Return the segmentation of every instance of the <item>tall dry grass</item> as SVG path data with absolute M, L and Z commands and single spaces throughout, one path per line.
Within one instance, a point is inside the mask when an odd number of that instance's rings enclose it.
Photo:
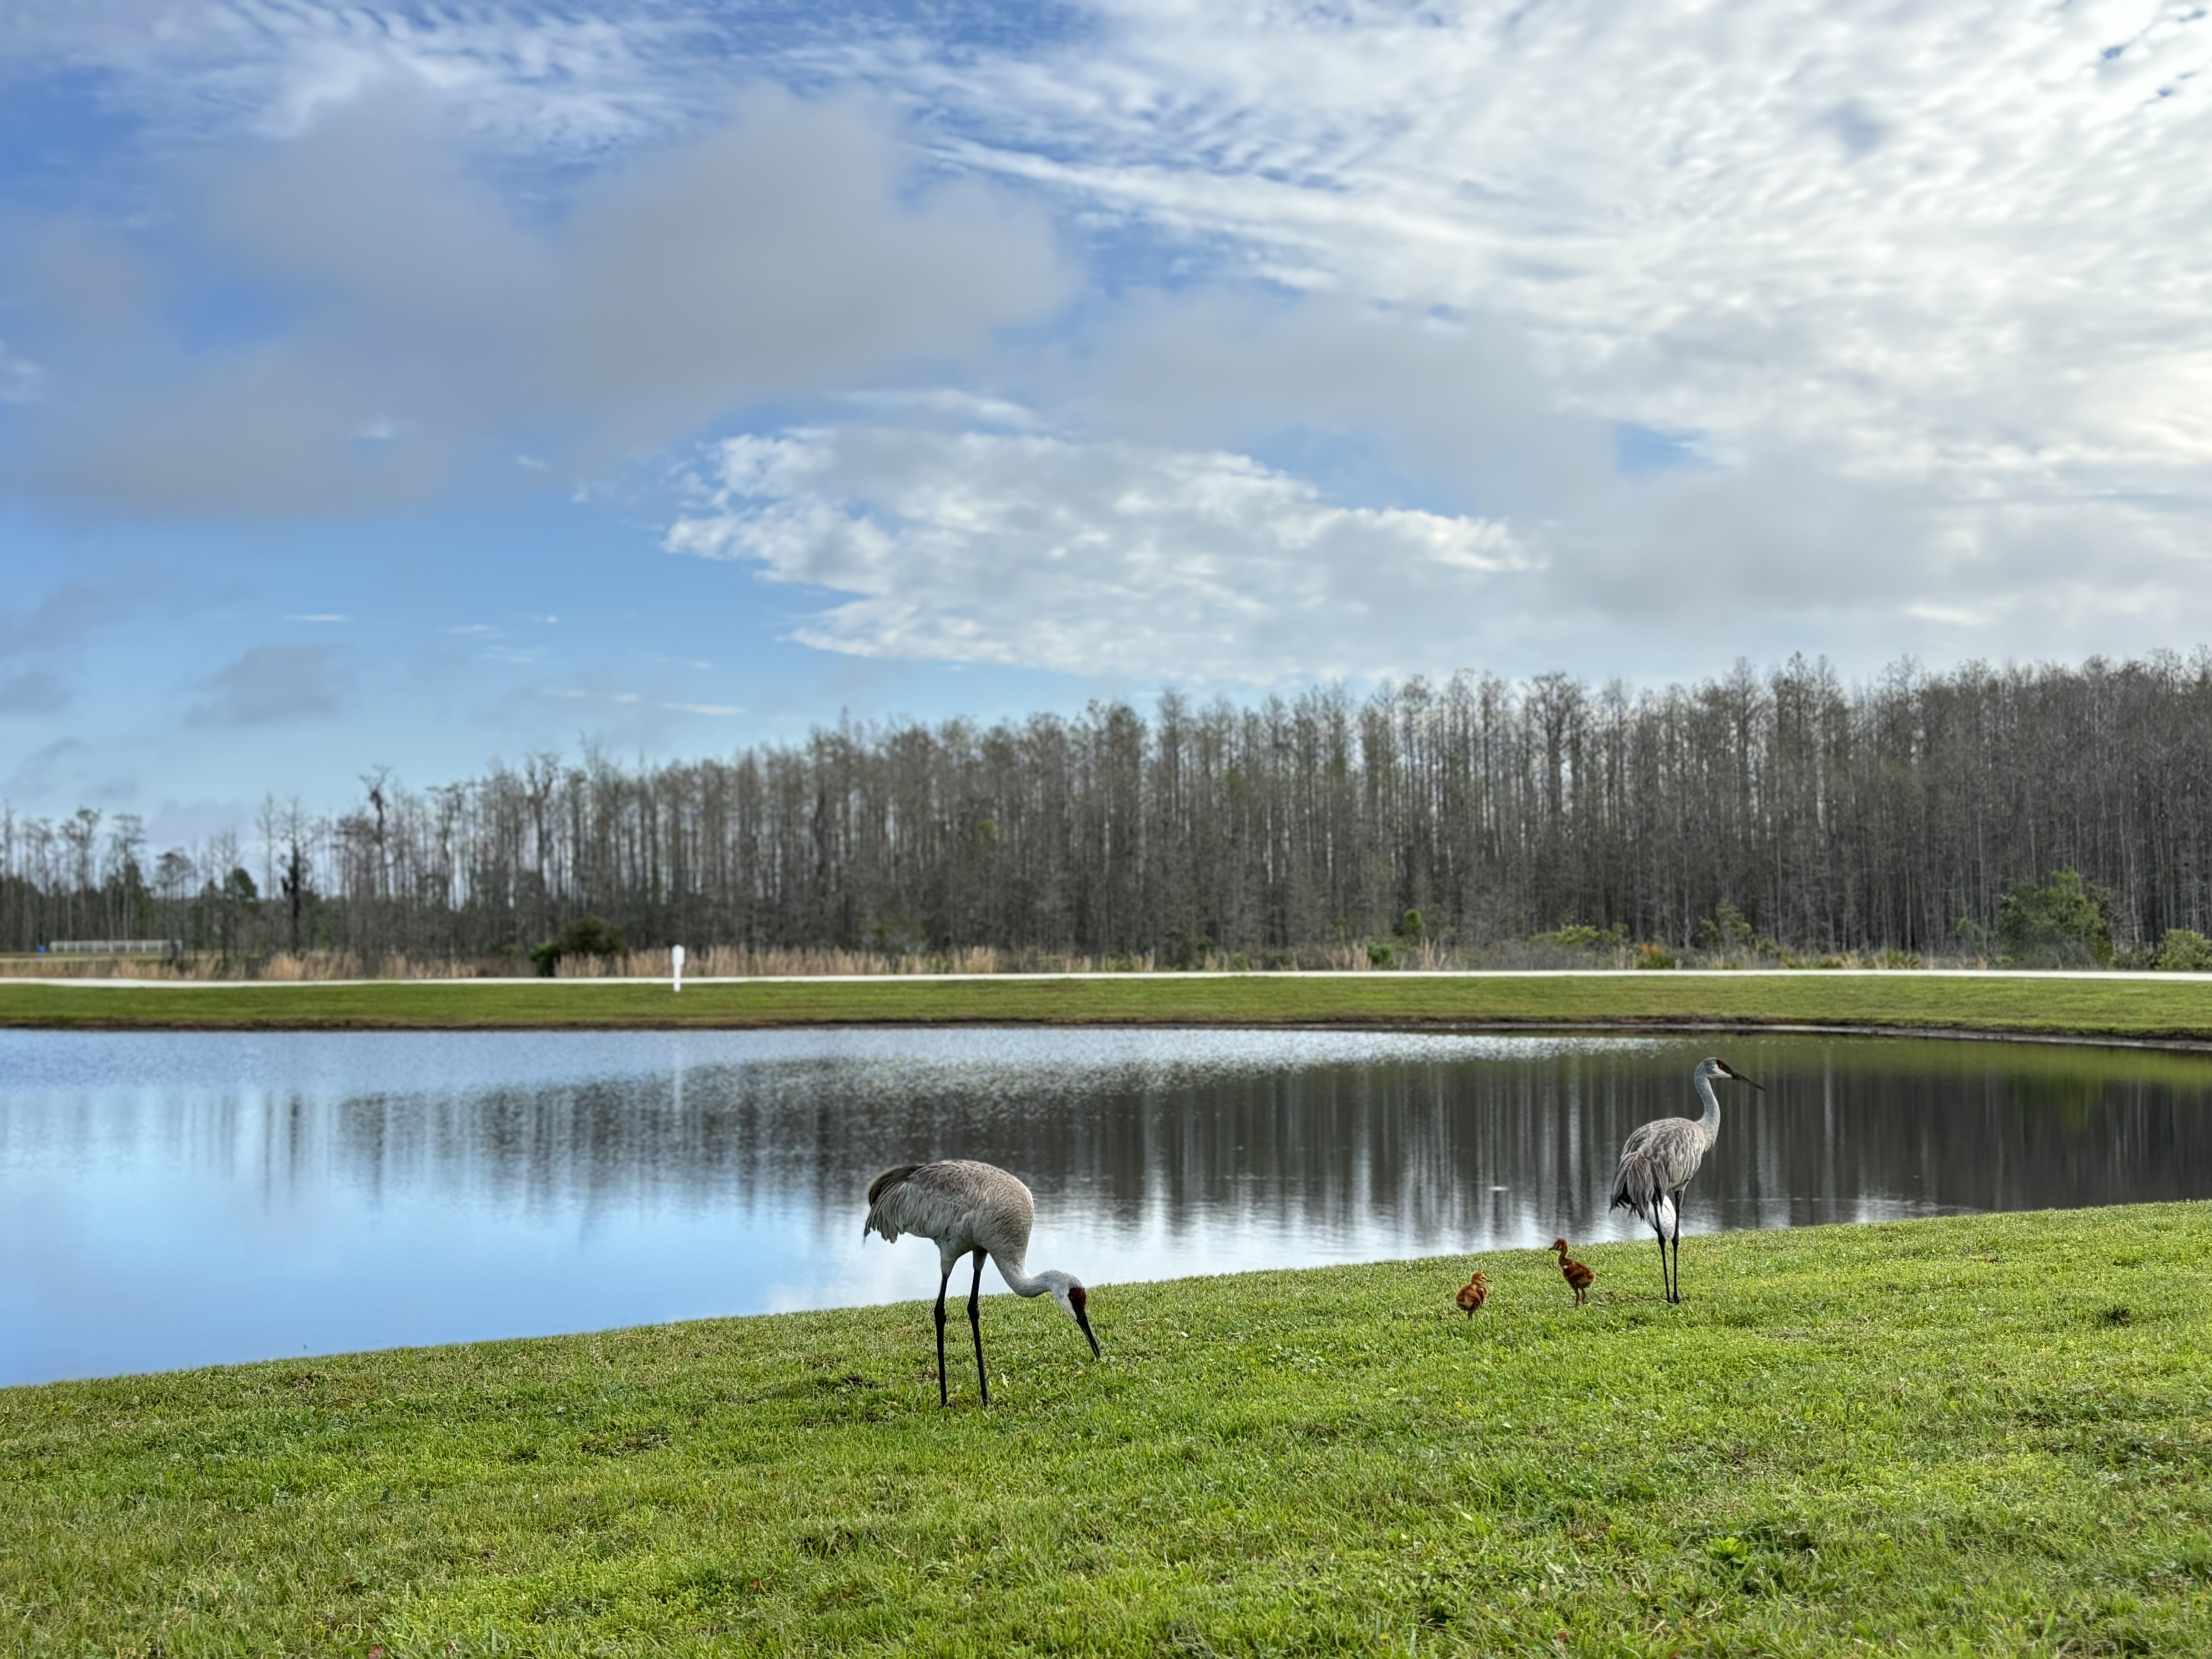
M 512 954 L 453 958 L 387 954 L 367 959 L 351 953 L 319 951 L 249 958 L 205 952 L 170 958 L 0 956 L 0 978 L 121 979 L 175 981 L 250 981 L 300 982 L 349 980 L 436 980 L 532 977 L 536 971 L 528 958 Z M 747 949 L 715 945 L 687 951 L 686 979 L 1024 973 L 1152 973 L 1175 971 L 1154 953 L 1102 956 L 987 946 L 896 954 L 829 948 Z M 1519 970 L 1637 967 L 1640 947 L 1583 950 L 1524 939 L 1471 948 L 1393 941 L 1384 950 L 1360 942 L 1249 952 L 1212 952 L 1180 966 L 1217 972 Z M 661 947 L 615 957 L 568 957 L 557 963 L 558 978 L 666 980 L 672 976 L 672 952 Z M 1778 964 L 1813 968 L 1990 967 L 1985 957 L 1926 960 L 1844 955 Z M 1680 951 L 1671 960 L 1685 969 L 1767 964 L 1711 952 Z
M 174 958 L 16 955 L 0 957 L 0 978 L 76 979 L 124 979 L 179 982 L 250 980 L 287 983 L 362 979 L 434 979 L 481 977 L 518 972 L 514 962 L 457 961 L 389 956 L 367 959 L 346 952 L 312 951 L 299 953 L 281 952 L 265 957 L 224 957 L 216 952 L 188 953 Z

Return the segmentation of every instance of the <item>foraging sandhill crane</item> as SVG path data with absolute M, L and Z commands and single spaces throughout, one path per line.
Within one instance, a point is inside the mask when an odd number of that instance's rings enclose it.
M 1699 1120 L 1673 1117 L 1646 1123 L 1632 1133 L 1624 1144 L 1610 1207 L 1630 1207 L 1656 1230 L 1659 1244 L 1666 1301 L 1679 1304 L 1679 1249 L 1681 1194 L 1717 1139 L 1721 1113 L 1711 1080 L 1717 1076 L 1743 1082 L 1763 1092 L 1763 1086 L 1743 1076 L 1716 1056 L 1700 1060 L 1693 1073 L 1693 1083 L 1705 1104 Z M 1670 1277 L 1667 1261 L 1671 1225 L 1674 1265 Z
M 1585 1262 L 1568 1257 L 1569 1243 L 1564 1237 L 1559 1237 L 1550 1248 L 1559 1256 L 1559 1264 L 1565 1279 L 1573 1291 L 1576 1305 L 1587 1304 L 1589 1287 L 1595 1280 L 1595 1273 Z
M 940 1405 L 948 1403 L 945 1347 L 946 1286 L 962 1255 L 974 1255 L 974 1275 L 968 1306 L 983 1405 L 988 1405 L 988 1388 L 980 1333 L 980 1282 L 985 1255 L 991 1256 L 1009 1289 L 1025 1298 L 1049 1291 L 1089 1340 L 1096 1358 L 1101 1352 L 1087 1317 L 1087 1293 L 1080 1282 L 1065 1272 L 1048 1269 L 1031 1277 L 1024 1264 L 1034 1214 L 1033 1195 L 1019 1179 L 994 1165 L 973 1160 L 949 1159 L 884 1170 L 868 1188 L 869 1208 L 862 1237 L 874 1231 L 890 1243 L 908 1232 L 934 1240 L 939 1248 L 942 1271 L 935 1311 Z
M 1489 1291 L 1489 1281 L 1486 1274 L 1478 1270 L 1473 1273 L 1468 1283 L 1456 1292 L 1455 1303 L 1471 1320 L 1474 1313 L 1483 1306 Z

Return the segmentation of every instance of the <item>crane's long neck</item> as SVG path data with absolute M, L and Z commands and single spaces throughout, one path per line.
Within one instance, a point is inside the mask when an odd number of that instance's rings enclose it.
M 1011 1291 L 1022 1297 L 1032 1297 L 1045 1293 L 1053 1288 L 1046 1273 L 1032 1276 L 1025 1269 L 1024 1253 L 1009 1253 L 994 1250 L 991 1254 L 992 1259 L 1004 1281 Z
M 1709 1145 L 1716 1139 L 1720 1122 L 1720 1109 L 1717 1097 L 1710 1076 L 1699 1073 L 1694 1079 L 1695 1085 L 1704 1102 L 1704 1111 L 1696 1124 Z

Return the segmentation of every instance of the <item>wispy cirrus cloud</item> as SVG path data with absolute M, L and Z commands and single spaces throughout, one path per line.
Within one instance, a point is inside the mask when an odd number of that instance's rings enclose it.
M 238 128 L 276 139 L 296 136 L 331 111 L 393 88 L 416 88 L 468 106 L 475 127 L 517 148 L 589 151 L 665 132 L 701 114 L 718 82 L 696 72 L 696 49 L 707 28 L 679 9 L 649 3 L 600 7 L 590 17 L 510 4 L 446 10 L 288 0 L 74 0 L 67 6 L 12 8 L 0 21 L 0 67 L 60 62 L 93 69 L 117 81 L 116 100 L 177 138 Z

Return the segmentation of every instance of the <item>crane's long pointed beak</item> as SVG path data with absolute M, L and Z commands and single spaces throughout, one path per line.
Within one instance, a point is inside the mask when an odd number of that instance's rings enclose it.
M 1086 1310 L 1079 1309 L 1076 1310 L 1076 1319 L 1083 1333 L 1090 1342 L 1094 1352 L 1094 1358 L 1103 1358 L 1103 1352 L 1089 1322 Z

